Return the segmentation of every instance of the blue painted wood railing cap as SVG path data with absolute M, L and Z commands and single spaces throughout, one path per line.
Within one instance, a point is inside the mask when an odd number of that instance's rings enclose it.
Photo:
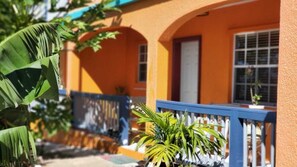
M 64 95 L 65 96 L 67 94 L 66 89 L 59 89 L 59 95 Z
M 172 110 L 189 112 L 215 115 L 226 116 L 231 116 L 235 114 L 239 117 L 243 119 L 248 119 L 258 121 L 265 121 L 275 123 L 276 121 L 276 112 L 272 111 L 264 110 L 258 110 L 245 108 L 235 107 L 231 107 L 214 105 L 194 104 L 185 103 L 181 102 L 171 101 L 157 100 L 156 103 L 157 111 L 158 109 L 159 108 L 170 109 Z

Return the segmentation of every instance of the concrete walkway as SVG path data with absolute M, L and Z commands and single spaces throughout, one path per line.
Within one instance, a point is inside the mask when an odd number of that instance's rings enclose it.
M 108 154 L 100 152 L 97 150 L 91 150 L 82 148 L 78 148 L 52 143 L 46 142 L 41 143 L 37 143 L 37 148 L 42 151 L 41 155 L 44 155 L 40 159 L 40 165 L 36 165 L 36 167 L 133 167 L 137 166 L 137 160 L 121 155 L 115 154 Z
M 61 159 L 55 159 L 45 160 L 42 166 L 43 167 L 133 167 L 137 166 L 137 163 L 121 164 L 116 164 L 109 161 L 103 159 L 98 156 L 87 156 L 85 157 L 81 157 Z

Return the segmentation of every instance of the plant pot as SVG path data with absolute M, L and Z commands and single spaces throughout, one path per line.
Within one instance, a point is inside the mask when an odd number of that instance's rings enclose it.
M 249 105 L 249 108 L 252 109 L 264 109 L 264 105 Z

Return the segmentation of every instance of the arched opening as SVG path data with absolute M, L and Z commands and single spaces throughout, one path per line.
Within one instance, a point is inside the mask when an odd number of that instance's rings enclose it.
M 115 95 L 128 95 L 131 97 L 140 97 L 144 98 L 146 94 L 146 72 L 147 50 L 147 40 L 138 32 L 130 28 L 124 27 L 113 29 L 111 30 L 120 32 L 116 37 L 116 39 L 109 39 L 102 42 L 102 49 L 95 53 L 92 49 L 88 48 L 79 53 L 80 68 L 79 85 L 79 91 Z M 86 37 L 93 34 L 88 34 Z
M 192 18 L 184 17 L 184 23 L 176 28 L 177 22 L 170 25 L 160 38 L 160 42 L 168 51 L 168 83 L 167 87 L 168 91 L 168 99 L 190 103 L 229 105 L 236 107 L 244 107 L 251 102 L 249 87 L 258 80 L 263 84 L 259 92 L 263 99 L 259 102 L 268 105 L 276 105 L 276 96 L 278 61 L 279 28 L 280 14 L 280 0 L 260 0 L 247 3 L 232 3 L 202 11 L 198 9 L 195 15 L 191 12 Z M 253 83 L 249 82 L 245 72 L 248 67 L 252 67 L 255 69 Z M 266 163 L 270 163 L 270 155 L 266 154 Z M 270 138 L 267 137 L 265 142 L 270 144 Z M 266 152 L 270 152 L 270 148 L 266 146 Z M 257 150 L 257 154 L 262 153 Z M 262 163 L 258 159 L 257 163 Z M 176 21 L 181 23 L 181 20 Z M 248 155 L 251 155 L 249 151 Z
M 196 14 L 190 13 L 185 16 L 191 15 L 193 18 L 182 16 L 184 24 L 176 28 L 177 22 L 170 25 L 160 38 L 161 43 L 167 46 L 169 54 L 168 69 L 168 99 L 185 102 L 211 104 L 242 103 L 250 103 L 249 88 L 249 84 L 245 79 L 244 83 L 235 81 L 245 77 L 244 68 L 251 66 L 255 67 L 257 71 L 257 77 L 265 82 L 261 93 L 263 93 L 262 102 L 269 105 L 276 105 L 276 84 L 274 80 L 277 64 L 272 62 L 277 62 L 278 52 L 278 44 L 274 46 L 273 42 L 278 43 L 278 32 L 280 15 L 279 11 L 280 7 L 280 0 L 260 0 L 258 1 L 248 1 L 248 3 L 234 3 L 226 4 L 212 8 L 197 9 Z M 234 45 L 240 43 L 241 36 L 244 41 L 245 48 L 236 48 Z M 240 61 L 236 63 L 236 59 L 243 59 L 243 66 L 239 65 Z M 266 40 L 266 43 L 260 46 L 261 40 Z M 240 58 L 239 52 L 243 54 Z M 179 17 L 178 22 L 182 22 Z M 263 62 L 259 59 L 263 57 Z M 269 4 L 269 8 L 265 7 Z M 240 34 L 244 34 L 243 38 Z M 254 61 L 249 59 L 255 59 Z

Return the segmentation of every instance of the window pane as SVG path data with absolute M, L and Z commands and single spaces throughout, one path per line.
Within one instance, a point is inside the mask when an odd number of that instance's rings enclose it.
M 275 86 L 271 86 L 270 89 L 270 102 L 272 103 L 276 103 L 277 101 L 277 87 Z
M 139 80 L 140 81 L 146 81 L 146 72 L 140 72 L 139 75 L 140 73 Z
M 247 48 L 255 48 L 256 46 L 257 35 L 255 34 L 248 34 L 247 37 Z
M 245 60 L 244 56 L 245 52 L 243 51 L 236 51 L 235 56 L 235 64 L 238 65 L 244 65 L 244 58 Z
M 245 35 L 237 35 L 236 38 L 236 49 L 240 49 L 245 48 Z
M 238 100 L 245 100 L 245 96 L 244 98 L 245 94 L 245 86 L 243 85 L 236 85 L 235 88 L 235 99 Z
M 251 101 L 251 96 L 250 89 L 250 85 L 247 85 L 246 94 L 246 101 Z
M 146 62 L 147 60 L 147 55 L 145 54 L 140 54 L 140 62 Z
M 256 51 L 247 51 L 247 65 L 252 65 L 256 64 Z
M 252 72 L 251 74 L 247 76 L 247 82 L 248 84 L 253 83 L 255 82 L 256 73 L 255 75 L 256 71 L 255 70 L 257 69 L 253 68 L 252 69 L 251 68 Z M 247 67 L 246 69 L 245 67 L 245 75 L 246 73 Z
M 268 64 L 268 50 L 258 50 L 258 64 Z
M 279 50 L 277 49 L 271 49 L 270 52 L 270 64 L 278 64 L 278 54 Z
M 271 68 L 270 71 L 270 83 L 275 84 L 277 84 L 278 72 L 278 68 Z
M 268 47 L 269 32 L 261 32 L 263 33 L 259 33 L 258 36 L 258 47 Z
M 139 69 L 140 72 L 146 72 L 146 68 L 148 68 L 146 66 L 148 65 L 145 64 L 140 64 Z
M 258 81 L 261 83 L 267 84 L 268 83 L 269 73 L 269 68 L 259 68 L 258 71 Z
M 140 48 L 140 53 L 146 53 L 147 52 L 146 49 L 147 48 L 146 45 L 141 45 Z
M 245 68 L 238 68 L 235 70 L 236 82 L 237 83 L 245 83 L 245 75 L 246 77 L 245 72 Z
M 138 73 L 138 81 L 146 81 L 147 66 L 146 61 L 147 63 L 147 45 L 140 45 L 139 48 L 139 54 L 138 52 L 139 57 L 139 61 L 138 64 L 139 62 Z
M 259 90 L 259 95 L 263 96 L 262 97 L 260 101 L 263 102 L 268 102 L 268 86 L 261 86 L 261 88 Z
M 275 31 L 271 32 L 270 42 L 270 46 L 279 46 L 279 31 Z
M 139 67 L 139 81 L 146 81 L 147 66 L 146 64 L 140 64 Z
M 234 101 L 250 103 L 251 102 L 250 87 L 256 83 L 254 82 L 260 82 L 261 86 L 258 90 L 258 94 L 262 96 L 261 102 L 270 103 L 276 103 L 276 94 L 278 70 L 277 64 L 278 66 L 279 48 L 278 50 L 279 42 L 279 30 L 275 30 L 271 31 L 240 34 L 235 36 L 235 48 L 234 75 Z M 253 75 L 248 77 L 246 74 L 246 68 L 252 67 L 253 71 Z M 255 92 L 254 88 L 253 86 L 253 91 Z

